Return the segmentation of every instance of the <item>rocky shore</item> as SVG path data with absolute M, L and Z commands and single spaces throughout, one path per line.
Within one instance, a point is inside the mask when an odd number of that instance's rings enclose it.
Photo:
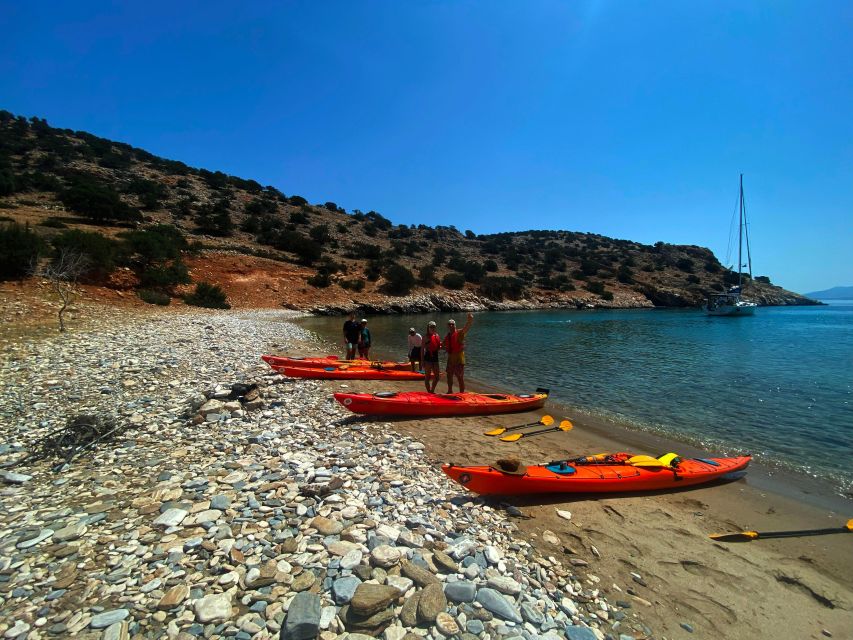
M 422 443 L 387 424 L 354 420 L 332 401 L 320 382 L 286 380 L 272 373 L 257 357 L 262 351 L 311 349 L 311 336 L 276 312 L 209 313 L 177 310 L 147 317 L 113 310 L 66 335 L 6 344 L 0 363 L 0 491 L 3 513 L 0 523 L 0 635 L 6 638 L 228 638 L 357 639 L 365 634 L 391 640 L 461 638 L 642 639 L 653 635 L 632 605 L 647 604 L 629 586 L 605 585 L 586 568 L 540 552 L 519 533 L 518 508 L 485 503 L 458 490 L 426 455 Z M 108 416 L 128 429 L 55 471 L 56 459 L 17 464 L 42 438 L 78 414 Z M 258 384 L 258 396 L 236 394 L 234 384 Z M 538 534 L 546 541 L 556 536 L 545 529 Z

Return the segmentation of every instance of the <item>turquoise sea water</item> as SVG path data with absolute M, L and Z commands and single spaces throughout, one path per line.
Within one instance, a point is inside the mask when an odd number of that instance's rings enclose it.
M 833 301 L 828 306 L 760 308 L 752 318 L 710 318 L 698 310 L 543 311 L 478 313 L 466 344 L 467 376 L 519 392 L 548 387 L 554 399 L 587 412 L 614 418 L 632 426 L 696 444 L 720 453 L 751 452 L 762 462 L 829 479 L 838 491 L 848 494 L 853 486 L 853 301 Z M 375 356 L 405 358 L 407 327 L 414 326 L 423 334 L 428 320 L 435 318 L 443 335 L 447 319 L 454 316 L 461 327 L 465 313 L 370 317 Z M 303 324 L 328 339 L 338 339 L 343 318 L 309 318 Z

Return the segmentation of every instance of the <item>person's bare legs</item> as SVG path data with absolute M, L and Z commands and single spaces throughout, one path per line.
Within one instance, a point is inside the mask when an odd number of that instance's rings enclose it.
M 456 369 L 457 364 L 451 365 L 449 364 L 446 369 L 447 381 L 447 393 L 452 395 L 453 391 L 453 379 Z
M 459 389 L 460 394 L 465 392 L 464 375 L 464 365 L 458 364 L 455 368 L 455 374 L 458 381 Z

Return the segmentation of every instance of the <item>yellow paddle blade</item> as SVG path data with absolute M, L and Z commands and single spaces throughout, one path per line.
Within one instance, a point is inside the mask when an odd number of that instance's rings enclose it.
M 524 434 L 518 433 L 514 434 L 512 434 L 507 436 L 501 437 L 500 440 L 506 442 L 513 442 L 518 440 L 522 438 Z
M 634 466 L 646 467 L 647 468 L 656 467 L 667 468 L 668 466 L 659 460 L 651 456 L 645 455 L 637 455 L 627 460 L 626 464 Z
M 846 528 L 849 530 L 853 531 L 853 519 L 850 519 L 846 524 Z
M 545 426 L 549 426 L 554 423 L 554 419 L 552 416 L 548 415 L 543 415 L 539 422 Z
M 507 429 L 502 427 L 499 427 L 486 432 L 484 432 L 484 435 L 492 436 L 496 436 L 501 434 L 505 432 Z
M 562 421 L 558 427 L 560 430 L 564 431 L 568 431 L 572 430 L 574 425 L 568 420 L 567 419 Z
M 741 541 L 747 541 L 756 539 L 759 537 L 759 533 L 754 531 L 742 531 L 744 532 L 711 534 L 709 537 L 714 540 L 734 542 Z

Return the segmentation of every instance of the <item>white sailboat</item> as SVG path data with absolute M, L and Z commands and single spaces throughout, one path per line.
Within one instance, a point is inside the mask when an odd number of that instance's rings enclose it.
M 736 286 L 731 286 L 727 292 L 709 294 L 705 309 L 708 315 L 715 316 L 742 316 L 753 315 L 758 304 L 741 299 L 741 295 L 743 287 L 743 265 L 742 255 L 744 235 L 746 235 L 746 245 L 750 280 L 752 279 L 751 258 L 748 233 L 744 234 L 746 227 L 746 218 L 743 188 L 743 177 L 740 173 L 739 204 L 739 229 L 738 252 L 738 282 Z

